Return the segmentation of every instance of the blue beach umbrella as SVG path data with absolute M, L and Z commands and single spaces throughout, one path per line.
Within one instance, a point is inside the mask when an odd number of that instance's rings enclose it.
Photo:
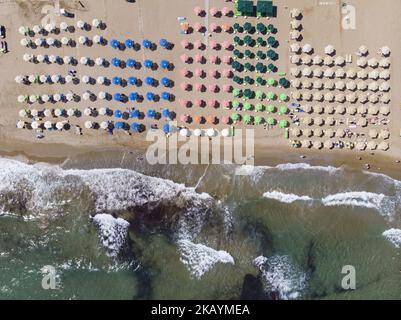
M 128 83 L 131 85 L 136 85 L 138 81 L 139 80 L 135 77 L 129 77 L 128 79 Z
M 125 128 L 125 124 L 122 122 L 116 122 L 115 124 L 115 128 L 118 129 L 124 129 Z
M 140 130 L 140 124 L 134 122 L 134 123 L 131 124 L 131 129 L 136 132 L 139 132 Z
M 137 64 L 136 60 L 132 59 L 128 59 L 127 62 L 127 66 L 131 68 L 135 68 L 137 65 Z
M 170 117 L 171 113 L 170 113 L 169 109 L 164 109 L 162 112 L 163 117 L 168 118 Z
M 116 57 L 112 59 L 112 65 L 116 67 L 120 67 L 121 61 L 117 58 Z
M 147 111 L 147 117 L 150 118 L 155 118 L 156 114 L 155 110 L 151 109 Z
M 116 93 L 114 96 L 114 100 L 116 101 L 120 101 L 121 103 L 122 99 L 122 94 L 120 93 Z
M 152 77 L 147 77 L 145 80 L 146 84 L 152 86 L 154 85 L 155 81 Z
M 166 60 L 162 60 L 160 64 L 161 66 L 161 68 L 166 69 L 168 69 L 170 66 L 170 62 Z
M 122 78 L 118 77 L 114 77 L 112 80 L 112 83 L 115 85 L 121 85 L 122 81 Z
M 168 87 L 170 84 L 170 79 L 169 79 L 165 77 L 161 79 L 161 82 L 163 86 Z
M 120 42 L 118 40 L 114 39 L 112 39 L 111 42 L 111 47 L 115 49 L 119 48 L 120 46 Z
M 131 110 L 129 114 L 130 116 L 130 118 L 138 118 L 140 114 L 139 110 Z
M 114 111 L 114 116 L 117 118 L 122 118 L 123 113 L 121 112 L 123 111 L 117 110 Z
M 153 61 L 149 60 L 145 60 L 144 63 L 144 65 L 145 67 L 150 69 L 153 68 Z
M 150 40 L 146 39 L 144 39 L 143 42 L 143 46 L 146 50 L 147 49 L 151 48 L 152 44 L 152 42 Z
M 169 42 L 165 39 L 161 39 L 159 43 L 162 48 L 167 48 L 169 46 Z
M 139 96 L 140 95 L 136 92 L 131 92 L 129 96 L 130 101 L 137 101 Z
M 149 101 L 154 101 L 155 96 L 154 93 L 150 92 L 149 91 L 146 95 L 146 96 Z
M 130 39 L 127 39 L 125 42 L 126 47 L 129 48 L 133 48 L 134 46 L 134 41 Z
M 171 94 L 167 92 L 163 92 L 161 95 L 161 96 L 163 100 L 170 100 L 171 95 L 169 95 Z
M 164 124 L 163 127 L 164 134 L 165 133 L 167 134 L 170 133 L 170 125 L 169 124 Z

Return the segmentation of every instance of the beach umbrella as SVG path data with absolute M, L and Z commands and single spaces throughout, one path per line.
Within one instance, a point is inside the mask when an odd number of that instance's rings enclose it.
M 163 132 L 166 134 L 170 133 L 171 131 L 170 125 L 168 124 L 164 124 L 163 127 Z
M 139 97 L 139 94 L 136 92 L 131 92 L 129 95 L 129 100 L 132 101 L 137 101 Z
M 42 27 L 38 25 L 34 25 L 32 29 L 32 31 L 36 34 L 38 34 L 42 32 Z
M 81 57 L 80 59 L 80 63 L 83 65 L 87 65 L 89 62 L 89 58 L 87 57 Z
M 312 72 L 313 76 L 319 78 L 321 78 L 323 75 L 323 70 L 321 68 L 317 67 L 313 69 Z
M 20 34 L 25 36 L 26 35 L 28 30 L 27 29 L 26 27 L 22 26 L 20 26 L 19 29 L 18 28 Z
M 67 115 L 70 117 L 74 116 L 76 111 L 75 109 L 68 109 L 67 111 Z
M 150 40 L 146 39 L 144 39 L 142 43 L 143 47 L 146 49 L 150 49 L 152 46 L 152 42 Z
M 379 73 L 377 70 L 372 70 L 374 71 L 371 71 L 368 75 L 369 78 L 375 80 L 377 80 L 378 79 L 380 74 Z
M 31 128 L 35 130 L 39 129 L 40 125 L 39 122 L 35 121 L 34 120 L 31 124 Z
M 99 99 L 104 100 L 107 98 L 107 94 L 105 92 L 101 91 L 98 95 Z
M 123 100 L 123 95 L 121 93 L 117 93 L 115 94 L 114 95 L 114 100 L 120 102 Z M 131 97 L 132 92 L 130 95 L 130 99 Z
M 389 68 L 390 66 L 390 60 L 387 58 L 383 58 L 385 59 L 381 59 L 379 63 L 379 66 L 382 68 Z
M 379 88 L 379 86 L 377 82 L 371 82 L 370 84 L 369 82 L 368 88 L 370 91 L 374 91 L 374 92 L 378 90 Z
M 84 21 L 80 20 L 76 22 L 78 23 L 76 24 L 78 28 L 83 29 L 86 27 L 86 23 Z
M 325 54 L 329 55 L 333 55 L 335 53 L 335 49 L 333 45 L 329 45 L 325 47 Z
M 359 81 L 357 84 L 357 89 L 361 91 L 365 91 L 368 87 L 367 83 L 363 81 Z
M 118 129 L 125 129 L 126 127 L 125 123 L 123 122 L 116 122 L 115 124 L 115 128 Z
M 386 130 L 381 130 L 379 136 L 382 139 L 389 139 L 390 137 L 390 133 L 388 129 L 384 129 Z
M 365 106 L 361 105 L 357 108 L 358 115 L 359 114 L 363 115 L 367 113 L 367 108 Z
M 291 29 L 296 30 L 300 29 L 302 25 L 300 21 L 298 20 L 292 20 L 290 23 Z
M 130 127 L 132 131 L 136 132 L 140 132 L 141 128 L 141 125 L 135 122 L 133 123 L 132 123 Z
M 305 53 L 309 53 L 308 54 L 312 52 L 313 51 L 313 47 L 309 44 L 308 43 L 306 44 L 302 47 L 302 51 Z
M 388 115 L 390 112 L 390 108 L 387 106 L 384 106 L 380 107 L 380 114 L 384 115 Z
M 378 137 L 379 133 L 378 134 L 377 130 L 373 129 L 370 129 L 368 133 L 369 137 L 372 139 L 376 139 Z
M 356 143 L 356 148 L 361 151 L 364 151 L 366 148 L 366 143 L 364 142 L 360 142 L 362 141 Z
M 378 60 L 376 58 L 372 58 L 368 60 L 368 65 L 373 68 L 376 68 L 379 64 Z
M 247 114 L 247 116 L 246 114 L 243 118 L 243 122 L 248 125 L 249 123 L 250 125 L 253 121 L 253 117 L 252 116 Z
M 312 58 L 308 55 L 303 55 L 301 58 L 301 63 L 305 65 L 310 65 L 312 62 Z
M 301 60 L 301 57 L 298 55 L 293 55 L 292 57 L 291 55 L 290 62 L 293 64 L 298 64 L 296 65 L 300 64 Z
M 288 96 L 284 93 L 281 93 L 279 96 L 279 100 L 283 102 L 287 101 L 288 100 Z
M 385 80 L 389 80 L 390 78 L 390 72 L 388 70 L 384 70 L 380 72 L 379 77 L 381 79 Z
M 280 120 L 279 125 L 279 127 L 283 129 L 288 127 L 289 125 L 288 121 L 283 119 L 284 120 Z
M 145 83 L 148 85 L 153 86 L 155 83 L 155 79 L 151 77 L 146 77 L 145 79 Z
M 365 68 L 367 66 L 367 62 L 368 63 L 366 58 L 364 57 L 362 57 L 357 60 L 357 65 L 360 67 Z
M 324 148 L 328 149 L 332 149 L 334 146 L 333 142 L 330 140 L 328 140 L 324 142 Z
M 374 104 L 378 102 L 379 101 L 379 97 L 377 95 L 373 94 L 368 96 L 370 97 L 368 98 L 369 102 L 374 103 Z
M 26 53 L 23 55 L 23 61 L 26 62 L 30 62 L 32 59 L 33 57 L 34 56 Z
M 296 137 L 298 137 L 302 135 L 302 131 L 298 128 L 294 128 L 291 130 L 291 134 Z
M 48 130 L 52 129 L 53 128 L 53 124 L 49 121 L 46 121 L 44 124 L 44 128 Z
M 267 124 L 273 126 L 271 125 L 276 125 L 277 121 L 273 118 L 272 117 L 268 117 L 266 120 Z
M 84 75 L 81 79 L 84 84 L 88 84 L 90 81 L 90 77 L 86 75 Z
M 309 117 L 304 117 L 303 120 L 303 124 L 309 126 L 313 124 L 313 119 Z
M 104 64 L 104 59 L 100 57 L 97 57 L 95 61 L 96 65 L 101 66 Z
M 84 123 L 86 129 L 92 129 L 94 125 L 92 121 L 86 121 L 85 124 Z
M 108 108 L 104 107 L 103 107 L 99 109 L 99 115 L 104 116 L 108 114 L 109 110 Z
M 83 45 L 87 44 L 88 40 L 88 38 L 84 36 L 80 36 L 78 39 L 78 42 Z
M 311 76 L 312 72 L 311 68 L 307 67 L 302 69 L 302 74 L 304 77 L 308 77 Z
M 302 99 L 308 101 L 310 101 L 312 98 L 312 96 L 311 92 L 307 91 L 304 91 L 302 94 Z
M 369 141 L 367 144 L 367 148 L 370 150 L 376 150 L 377 148 L 377 143 L 373 141 Z
M 370 106 L 368 109 L 368 114 L 371 115 L 377 115 L 379 111 L 378 107 L 374 106 Z
M 380 99 L 380 102 L 385 103 L 386 103 L 386 104 L 390 102 L 390 95 L 386 93 L 382 95 Z
M 240 120 L 240 115 L 238 113 L 234 112 L 235 113 L 232 113 L 231 117 L 232 121 L 233 121 L 235 122 Z
M 115 58 L 112 59 L 112 65 L 115 67 L 120 67 L 121 63 L 120 59 L 119 59 L 115 57 Z
M 101 121 L 100 128 L 104 130 L 105 130 L 109 129 L 110 125 L 109 122 L 103 121 L 102 123 Z
M 291 68 L 290 70 L 290 74 L 295 77 L 299 77 L 301 74 L 301 70 L 298 68 Z
M 284 115 L 288 113 L 289 111 L 287 107 L 285 106 L 281 106 L 279 110 L 281 115 L 282 113 Z
M 349 81 L 348 83 L 347 81 L 346 88 L 351 91 L 355 91 L 357 88 L 357 84 L 353 81 Z
M 154 101 L 155 97 L 155 94 L 151 92 L 147 92 L 146 95 L 147 100 L 150 101 Z
M 120 42 L 118 40 L 114 39 L 113 38 L 110 42 L 110 44 L 113 49 L 117 49 L 120 48 Z
M 28 115 L 28 114 L 27 110 L 23 109 L 19 111 L 19 116 L 23 118 L 27 117 Z
M 383 151 L 387 151 L 389 148 L 389 144 L 386 142 L 381 142 L 378 147 L 379 149 Z
M 334 62 L 332 57 L 328 56 L 327 55 L 324 59 L 324 65 L 328 66 L 332 66 Z
M 298 43 L 294 43 L 290 45 L 291 52 L 296 53 L 298 53 L 301 49 L 300 45 Z
M 37 54 L 37 61 L 41 63 L 45 61 L 47 58 L 47 56 L 39 54 L 38 56 Z
M 318 150 L 322 149 L 323 145 L 324 144 L 320 141 L 314 141 L 313 144 L 313 148 L 317 149 Z
M 61 130 L 60 131 L 64 129 L 64 123 L 62 122 L 57 122 L 55 126 L 57 130 Z
M 385 56 L 389 56 L 391 52 L 391 49 L 387 46 L 383 46 L 385 47 L 382 47 L 379 51 L 381 55 Z
M 56 74 L 51 76 L 51 80 L 53 83 L 57 83 L 61 80 L 61 76 Z
M 122 111 L 118 110 L 115 110 L 114 113 L 114 117 L 118 118 L 122 118 L 123 114 Z
M 52 114 L 51 110 L 47 109 L 45 109 L 44 112 L 44 116 L 47 117 L 51 117 L 52 115 Z

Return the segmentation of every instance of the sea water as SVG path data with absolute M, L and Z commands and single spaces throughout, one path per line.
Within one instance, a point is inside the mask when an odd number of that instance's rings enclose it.
M 61 167 L 42 164 L 31 165 L 4 158 L 0 160 L 0 299 L 237 299 L 242 298 L 265 299 L 397 299 L 401 297 L 401 182 L 386 176 L 342 168 L 311 166 L 307 164 L 282 164 L 274 167 L 202 166 L 149 166 L 141 155 L 128 152 L 110 154 L 89 154 L 68 160 Z M 356 290 L 347 290 L 342 284 L 344 266 L 354 266 Z M 56 288 L 47 290 L 42 287 L 45 265 L 55 269 Z

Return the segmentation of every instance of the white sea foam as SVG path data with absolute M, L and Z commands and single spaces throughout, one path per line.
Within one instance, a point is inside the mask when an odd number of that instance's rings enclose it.
M 202 244 L 195 244 L 188 240 L 179 240 L 178 244 L 181 255 L 181 259 L 182 263 L 186 265 L 191 275 L 197 279 L 200 279 L 203 275 L 209 271 L 218 263 L 231 264 L 235 264 L 232 256 L 228 252 L 224 251 L 218 251 Z
M 307 196 L 301 196 L 294 194 L 288 194 L 277 191 L 270 191 L 272 192 L 267 192 L 262 195 L 266 198 L 267 198 L 279 201 L 285 203 L 292 203 L 296 201 L 310 201 L 314 200 L 311 197 Z
M 261 271 L 264 282 L 266 292 L 271 293 L 277 293 L 282 300 L 292 300 L 300 298 L 307 285 L 307 274 L 297 269 L 293 264 L 289 256 L 280 256 L 276 255 L 269 258 L 262 256 L 257 257 L 253 262 L 256 267 Z
M 120 252 L 127 243 L 128 237 L 128 229 L 130 224 L 126 221 L 120 218 L 115 218 L 108 214 L 97 214 L 93 219 L 94 224 L 98 227 L 101 241 L 106 250 L 108 256 L 113 257 L 117 257 Z
M 283 171 L 294 170 L 308 170 L 323 171 L 331 173 L 335 173 L 337 171 L 342 170 L 341 168 L 337 168 L 330 166 L 313 166 L 307 163 L 288 163 L 286 164 L 280 164 L 273 168 L 275 168 Z
M 322 203 L 326 206 L 356 206 L 361 207 L 372 208 L 381 211 L 383 203 L 387 195 L 368 192 L 360 191 L 362 192 L 347 192 L 330 195 L 322 199 Z
M 387 230 L 381 234 L 397 248 L 400 248 L 401 246 L 401 229 L 397 229 L 394 228 Z

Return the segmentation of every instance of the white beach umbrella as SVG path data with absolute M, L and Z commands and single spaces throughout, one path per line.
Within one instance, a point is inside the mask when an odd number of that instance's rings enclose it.
M 24 77 L 20 75 L 17 75 L 15 78 L 15 82 L 19 84 L 20 84 L 24 81 Z
M 33 56 L 33 55 L 25 53 L 23 56 L 23 60 L 24 62 L 28 62 L 32 60 Z
M 66 100 L 69 102 L 73 100 L 74 98 L 74 94 L 70 92 L 66 94 Z
M 333 90 L 335 86 L 334 82 L 331 80 L 327 80 L 329 81 L 325 81 L 324 86 L 325 89 L 328 90 Z
M 335 87 L 336 89 L 341 91 L 345 89 L 345 85 L 344 81 L 338 81 L 335 83 Z
M 357 64 L 358 66 L 363 68 L 367 66 L 367 62 L 368 63 L 366 58 L 364 57 L 362 57 L 357 60 Z
M 41 100 L 46 103 L 47 102 L 51 99 L 50 98 L 48 94 L 45 94 L 41 96 Z
M 356 83 L 353 81 L 349 81 L 348 83 L 347 81 L 346 88 L 351 91 L 355 91 L 357 87 Z
M 390 72 L 388 70 L 384 70 L 380 72 L 379 77 L 381 79 L 385 80 L 389 80 L 390 78 Z
M 101 66 L 104 64 L 104 59 L 99 57 L 95 60 L 96 65 Z
M 42 38 L 36 38 L 34 42 L 36 46 L 42 46 L 44 44 L 45 40 Z
M 317 149 L 318 150 L 322 149 L 323 145 L 324 144 L 320 141 L 314 141 L 313 144 L 313 148 Z
M 106 93 L 102 91 L 98 93 L 98 95 L 99 99 L 104 100 L 105 100 L 107 95 L 106 94 Z
M 313 84 L 313 88 L 316 89 L 320 89 L 324 86 L 323 85 L 322 81 L 318 80 L 316 81 L 314 81 Z
M 388 115 L 390 112 L 390 108 L 387 106 L 384 106 L 380 107 L 380 111 L 379 109 L 380 114 L 384 115 Z
M 58 83 L 60 81 L 61 77 L 60 75 L 56 74 L 54 75 L 53 76 L 52 74 L 51 79 L 53 83 Z
M 292 30 L 290 33 L 290 36 L 291 40 L 297 40 L 301 37 L 301 33 L 300 32 L 296 30 Z
M 56 117 L 60 117 L 62 114 L 62 110 L 58 108 L 56 109 L 55 109 L 54 113 Z
M 385 46 L 381 48 L 380 51 L 381 55 L 386 56 L 390 55 L 391 51 L 389 47 L 387 46 Z
M 340 78 L 344 78 L 346 73 L 345 74 L 345 70 L 342 68 L 338 68 L 335 72 L 335 77 Z
M 363 151 L 366 149 L 366 143 L 364 142 L 359 141 L 361 142 L 357 142 L 356 147 L 358 150 Z
M 370 150 L 376 150 L 377 148 L 377 143 L 373 141 L 369 141 L 367 144 L 367 148 Z
M 36 79 L 36 76 L 34 75 L 30 75 L 28 76 L 28 80 L 30 83 L 34 83 Z
M 38 62 L 43 63 L 46 59 L 47 57 L 44 55 L 40 54 L 36 56 L 38 57 L 36 58 Z
M 312 74 L 312 70 L 308 67 L 304 68 L 302 70 L 302 75 L 306 77 L 308 77 Z
M 316 117 L 314 120 L 315 125 L 320 126 L 322 126 L 324 124 L 324 120 L 320 117 Z M 316 131 L 315 134 L 316 136 Z
M 313 119 L 310 117 L 304 117 L 303 120 L 303 124 L 309 126 L 313 124 Z
M 62 122 L 57 122 L 56 125 L 56 129 L 61 131 L 62 130 L 64 129 L 64 123 Z
M 335 132 L 331 129 L 329 129 L 331 128 L 327 129 L 324 131 L 324 135 L 329 138 L 333 138 L 335 136 Z
M 198 137 L 202 136 L 203 133 L 201 129 L 198 128 L 194 130 L 193 133 L 194 136 Z
M 302 135 L 302 131 L 298 128 L 295 128 L 291 129 L 291 132 L 292 136 L 298 137 Z
M 368 76 L 369 76 L 370 79 L 376 80 L 378 79 L 380 74 L 379 73 L 377 70 L 374 70 L 370 72 Z
M 53 99 L 55 102 L 59 102 L 61 99 L 61 95 L 59 94 L 55 94 L 53 95 Z
M 300 91 L 293 91 L 295 92 L 291 92 L 291 97 L 295 100 L 300 100 L 302 96 Z
M 320 114 L 324 113 L 324 107 L 320 105 L 317 105 L 313 108 L 315 113 Z
M 319 67 L 315 67 L 317 68 L 314 68 L 312 72 L 313 72 L 313 76 L 319 78 L 321 78 L 323 75 L 323 70 Z
M 301 88 L 302 86 L 302 82 L 298 79 L 293 79 L 295 80 L 291 80 L 291 86 L 294 88 Z
M 68 45 L 70 43 L 70 39 L 66 37 L 62 37 L 61 42 L 63 45 Z
M 330 92 L 326 93 L 324 96 L 324 100 L 328 102 L 332 102 L 334 99 L 334 95 Z
M 90 108 L 86 108 L 84 111 L 84 115 L 87 116 L 91 116 L 92 114 L 92 109 Z
M 101 37 L 99 35 L 95 35 L 94 37 L 93 35 L 93 42 L 97 44 L 100 44 L 101 42 Z
M 92 94 L 88 91 L 86 91 L 82 96 L 83 100 L 85 100 L 86 101 L 90 99 L 91 95 Z
M 382 95 L 380 99 L 380 103 L 381 102 L 386 104 L 389 103 L 391 99 L 389 94 L 386 93 Z
M 86 121 L 85 124 L 85 128 L 88 129 L 92 129 L 93 128 L 93 124 L 92 121 Z
M 368 87 L 367 83 L 364 81 L 359 81 L 357 84 L 357 89 L 361 91 L 365 91 Z
M 212 128 L 211 128 L 206 131 L 206 135 L 209 137 L 214 137 L 216 134 L 215 130 Z
M 324 144 L 324 148 L 328 149 L 332 149 L 334 147 L 334 143 L 330 140 L 326 140 Z
M 373 129 L 370 129 L 368 133 L 368 134 L 370 138 L 375 139 L 378 137 L 379 133 L 378 134 L 377 130 Z
M 298 43 L 294 43 L 290 45 L 291 52 L 296 53 L 298 53 L 301 49 L 300 45 Z
M 324 131 L 322 129 L 318 128 L 314 130 L 314 136 L 318 137 L 322 137 L 324 135 Z
M 60 24 L 60 28 L 62 31 L 66 31 L 68 28 L 68 24 L 65 22 L 61 22 Z
M 302 51 L 305 53 L 309 53 L 308 54 L 312 52 L 313 51 L 313 47 L 309 44 L 308 43 L 306 44 L 302 47 Z
M 313 130 L 309 129 L 305 129 L 304 131 L 303 129 L 303 135 L 306 137 L 312 137 L 314 134 Z
M 19 116 L 22 118 L 28 117 L 26 116 L 28 115 L 26 110 L 24 109 L 23 109 L 19 111 Z
M 298 55 L 294 55 L 290 57 L 290 60 L 292 64 L 299 64 L 301 60 L 300 56 Z
M 78 28 L 83 29 L 86 27 L 86 23 L 84 21 L 80 20 L 76 22 L 78 23 L 76 24 Z
M 46 43 L 50 46 L 54 45 L 55 41 L 55 39 L 50 37 L 51 38 L 47 38 L 46 41 Z
M 379 97 L 375 94 L 369 95 L 369 99 L 368 97 L 369 102 L 374 103 L 374 104 L 378 102 L 379 101 Z
M 30 95 L 29 97 L 29 101 L 30 103 L 34 103 L 37 102 L 37 96 L 33 95 Z
M 231 134 L 230 130 L 228 128 L 224 128 L 221 132 L 221 135 L 224 137 L 229 137 Z
M 304 89 L 311 89 L 313 85 L 313 83 L 309 80 L 307 79 L 302 81 L 302 85 Z
M 295 30 L 299 30 L 300 29 L 302 25 L 300 21 L 298 20 L 291 20 L 290 24 L 291 28 L 291 29 Z
M 296 19 L 300 18 L 301 14 L 302 13 L 300 9 L 296 8 L 293 8 L 290 12 L 290 14 L 291 18 Z
M 96 18 L 92 20 L 92 26 L 96 28 L 97 28 L 101 25 L 101 21 L 98 19 Z
M 185 129 L 181 129 L 179 133 L 181 135 L 179 136 L 188 137 L 189 135 L 189 130 L 184 128 Z
M 105 77 L 101 76 L 100 75 L 97 79 L 97 83 L 103 85 L 105 82 Z
M 357 108 L 358 115 L 359 114 L 363 115 L 367 113 L 367 108 L 365 106 L 361 105 Z
M 390 60 L 387 58 L 383 58 L 385 59 L 381 59 L 379 63 L 379 66 L 383 68 L 389 68 L 390 66 Z
M 379 138 L 384 139 L 385 139 L 385 140 L 390 138 L 390 133 L 388 129 L 384 129 L 386 130 L 381 130 L 379 136 Z
M 302 96 L 303 100 L 310 101 L 312 99 L 312 95 L 311 92 L 308 91 L 304 91 L 302 94 Z
M 344 114 L 345 112 L 346 111 L 344 106 L 342 105 L 337 105 L 335 109 L 335 112 L 338 114 Z
M 71 83 L 73 79 L 74 78 L 70 75 L 66 75 L 68 76 L 65 76 L 65 82 L 67 83 Z
M 45 129 L 49 129 L 53 128 L 53 125 L 50 121 L 46 121 L 44 124 Z
M 84 84 L 88 84 L 90 81 L 90 77 L 86 75 L 83 75 L 81 79 Z
M 297 77 L 301 74 L 301 70 L 298 68 L 291 68 L 290 70 L 290 74 L 295 77 Z
M 321 101 L 323 98 L 323 94 L 320 92 L 315 92 L 313 95 L 313 100 L 317 101 Z
M 321 56 L 317 55 L 313 58 L 313 64 L 316 65 L 321 65 L 323 62 L 323 60 Z
M 105 107 L 103 107 L 99 109 L 99 115 L 103 116 L 107 115 L 108 109 Z
M 329 45 L 325 47 L 325 54 L 330 55 L 334 54 L 335 53 L 335 49 L 333 45 Z
M 47 117 L 51 117 L 52 115 L 52 113 L 50 109 L 45 109 L 44 112 L 44 116 Z
M 381 142 L 378 147 L 379 149 L 383 151 L 387 151 L 389 148 L 389 144 L 386 142 Z
M 303 55 L 301 58 L 301 60 L 302 64 L 306 65 L 310 65 L 312 62 L 312 58 L 308 55 Z
M 363 56 L 368 54 L 368 47 L 366 45 L 362 45 L 358 48 L 360 49 L 358 50 L 361 55 L 363 55 Z
M 344 57 L 340 56 L 337 56 L 335 59 L 334 63 L 338 66 L 341 66 L 345 64 L 345 60 Z
M 304 148 L 310 148 L 312 146 L 312 142 L 309 140 L 304 140 L 301 142 L 301 146 Z
M 49 23 L 50 24 L 46 24 L 44 28 L 48 33 L 49 31 L 49 33 L 53 31 L 54 27 L 53 24 Z
M 371 115 L 377 115 L 379 112 L 379 108 L 375 106 L 370 106 L 368 109 L 368 114 Z
M 32 29 L 32 31 L 36 34 L 38 34 L 42 32 L 42 27 L 38 25 L 34 25 Z
M 337 129 L 335 135 L 335 136 L 339 138 L 343 138 L 345 137 L 345 133 L 344 129 Z
M 346 99 L 345 95 L 341 93 L 339 93 L 335 95 L 335 99 L 334 99 L 336 102 L 343 103 Z
M 26 35 L 27 32 L 27 28 L 23 26 L 20 26 L 19 29 L 18 28 L 20 34 L 22 35 Z
M 24 38 L 23 37 L 20 41 L 21 46 L 25 46 L 25 47 L 29 45 L 29 43 L 28 39 Z
M 378 83 L 374 81 L 374 82 L 369 83 L 368 88 L 370 91 L 374 91 L 374 92 L 378 90 L 379 88 L 379 87 Z
M 83 45 L 87 43 L 88 42 L 88 38 L 84 36 L 80 36 L 78 39 L 78 42 Z
M 368 77 L 368 72 L 365 70 L 359 70 L 357 73 L 357 77 L 360 79 L 367 79 Z
M 377 67 L 379 63 L 377 59 L 376 58 L 372 58 L 368 60 L 368 65 L 373 68 L 376 68 Z
M 81 57 L 80 59 L 80 63 L 83 65 L 87 65 L 89 62 L 89 58 L 87 57 Z
M 329 56 L 326 56 L 324 60 L 324 65 L 328 66 L 332 66 L 334 62 L 333 58 Z
M 347 95 L 346 98 L 347 101 L 352 103 L 356 102 L 358 98 L 357 97 L 355 93 L 351 93 Z
M 109 123 L 105 121 L 103 122 L 101 122 L 100 127 L 101 129 L 106 130 L 109 128 Z
M 35 121 L 34 120 L 31 124 L 31 128 L 34 130 L 37 130 L 38 129 L 40 125 L 39 122 Z
M 329 68 L 325 70 L 324 73 L 324 77 L 330 78 L 333 77 L 334 73 L 333 69 Z
M 72 57 L 68 56 L 66 56 L 63 58 L 63 62 L 66 64 L 70 64 L 72 61 Z
M 357 112 L 357 108 L 354 106 L 348 106 L 346 109 L 347 114 L 351 115 L 355 115 Z
M 25 122 L 21 120 L 19 122 L 18 120 L 16 127 L 19 129 L 23 129 L 25 126 Z
M 30 113 L 32 117 L 37 117 L 39 113 L 37 109 L 31 109 Z
M 354 79 L 356 77 L 356 73 L 355 69 L 351 68 L 352 69 L 347 70 L 346 74 L 347 78 Z
M 56 62 L 57 58 L 55 55 L 50 55 L 48 59 L 49 59 L 49 62 L 54 63 Z
M 67 115 L 70 117 L 74 116 L 76 111 L 77 110 L 70 108 L 72 109 L 68 109 L 67 111 Z

